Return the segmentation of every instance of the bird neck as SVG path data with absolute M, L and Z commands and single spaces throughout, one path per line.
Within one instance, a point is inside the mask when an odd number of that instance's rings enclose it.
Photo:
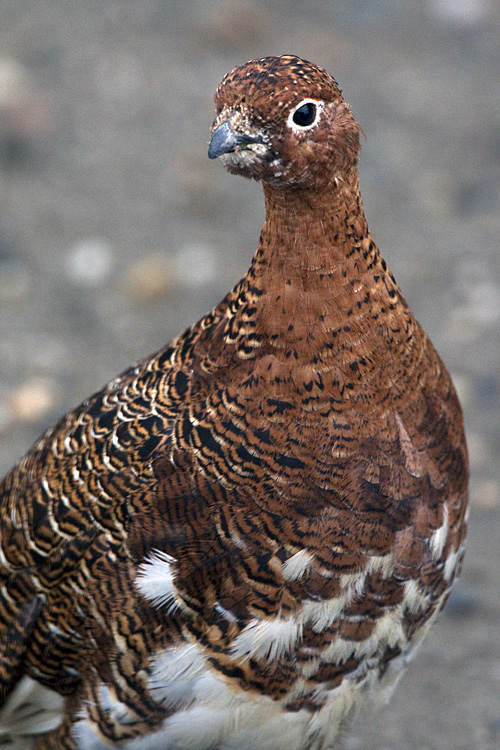
M 230 349 L 239 360 L 239 369 L 229 369 L 232 387 L 242 392 L 260 382 L 274 398 L 282 398 L 283 389 L 290 396 L 291 381 L 296 396 L 303 394 L 310 410 L 327 408 L 328 399 L 363 398 L 376 381 L 380 394 L 398 393 L 398 374 L 403 372 L 407 383 L 415 376 L 414 388 L 418 387 L 418 368 L 426 338 L 416 322 L 369 233 L 359 194 L 357 176 L 350 180 L 338 181 L 331 190 L 317 195 L 283 192 L 266 187 L 266 217 L 259 244 L 249 271 L 224 302 L 220 319 L 222 334 L 211 339 L 211 370 L 227 362 Z
M 369 233 L 358 188 L 357 171 L 330 184 L 330 189 L 319 193 L 308 191 L 280 191 L 265 185 L 266 217 L 257 250 L 244 283 L 246 301 L 251 300 L 255 311 L 253 334 L 262 344 L 266 340 L 271 346 L 283 349 L 291 345 L 306 357 L 323 348 L 333 331 L 342 330 L 342 338 L 359 337 L 359 327 L 364 328 L 363 337 L 368 336 L 370 327 L 378 330 L 384 316 L 390 314 L 400 299 L 396 284 Z M 353 325 L 350 333 L 348 323 Z
M 304 190 L 280 190 L 264 185 L 266 217 L 254 263 L 266 267 L 270 276 L 278 283 L 297 284 L 305 290 L 318 290 L 322 286 L 331 287 L 332 283 L 324 275 L 341 273 L 341 267 L 352 246 L 367 236 L 368 230 L 360 195 L 356 170 L 343 179 L 338 178 L 330 183 L 327 189 L 322 191 Z

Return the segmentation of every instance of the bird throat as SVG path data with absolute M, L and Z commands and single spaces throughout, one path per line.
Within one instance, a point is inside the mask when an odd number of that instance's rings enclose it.
M 346 328 L 350 318 L 359 318 L 360 313 L 366 313 L 368 304 L 373 302 L 373 275 L 376 282 L 387 276 L 389 284 L 376 284 L 378 295 L 387 296 L 387 286 L 397 288 L 369 233 L 356 178 L 351 182 L 332 183 L 331 189 L 317 194 L 312 191 L 290 190 L 280 191 L 265 185 L 266 217 L 255 256 L 246 278 L 249 291 L 253 293 L 258 312 L 255 331 L 277 347 L 303 344 L 307 356 L 316 345 L 321 349 L 331 331 Z
M 239 360 L 247 360 L 247 367 L 239 366 L 239 386 L 242 391 L 250 384 L 265 383 L 269 391 L 278 394 L 293 381 L 296 394 L 306 394 L 310 407 L 321 409 L 330 395 L 339 400 L 356 397 L 377 379 L 382 392 L 388 392 L 394 385 L 394 368 L 388 367 L 391 362 L 401 362 L 403 369 L 414 367 L 406 361 L 409 341 L 417 359 L 423 335 L 398 289 L 395 281 L 369 233 L 355 177 L 351 183 L 340 182 L 321 195 L 289 190 L 280 192 L 265 185 L 266 216 L 258 247 L 248 272 L 230 296 L 225 315 L 223 341 Z M 311 383 L 318 383 L 318 393 L 306 392 Z M 229 353 L 225 347 L 223 362 Z

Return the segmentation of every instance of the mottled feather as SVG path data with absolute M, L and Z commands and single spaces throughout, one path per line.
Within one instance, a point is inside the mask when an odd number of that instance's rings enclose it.
M 263 182 L 267 216 L 249 272 L 215 309 L 162 350 L 128 370 L 49 429 L 1 483 L 0 626 L 0 740 L 56 750 L 104 747 L 129 740 L 123 747 L 205 750 L 327 750 L 363 703 L 384 700 L 446 600 L 463 555 L 467 499 L 467 459 L 460 407 L 446 368 L 412 314 L 367 228 L 358 187 L 359 128 L 334 79 L 318 67 L 291 55 L 252 61 L 228 73 L 216 92 L 210 156 L 220 158 L 228 170 Z M 24 690 L 47 708 L 37 738 L 12 716 Z

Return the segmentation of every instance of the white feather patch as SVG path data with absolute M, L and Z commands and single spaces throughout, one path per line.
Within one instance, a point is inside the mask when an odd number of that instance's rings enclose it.
M 378 619 L 371 637 L 375 639 L 380 646 L 386 645 L 390 647 L 405 643 L 406 639 L 402 626 L 403 618 L 402 610 L 404 605 L 400 604 L 399 606 L 386 612 L 383 616 Z
M 455 551 L 450 552 L 446 560 L 443 571 L 443 576 L 445 580 L 449 583 L 452 577 L 456 567 L 458 559 L 459 559 L 463 551 L 463 544 Z
M 366 568 L 366 573 L 369 574 L 380 571 L 383 579 L 385 579 L 392 575 L 394 567 L 394 552 L 389 553 L 381 556 L 375 555 L 370 555 L 368 558 L 368 562 Z
M 0 745 L 15 748 L 31 748 L 34 742 L 31 738 L 45 733 L 55 729 L 61 724 L 63 717 L 65 700 L 61 695 L 43 686 L 28 676 L 24 676 L 18 683 L 14 690 L 9 696 L 0 713 Z
M 347 589 L 345 593 L 337 597 L 318 601 L 310 600 L 304 600 L 299 616 L 302 623 L 311 623 L 315 632 L 320 632 L 331 625 L 340 615 L 346 607 L 350 604 L 354 597 L 354 593 L 353 589 Z
M 412 614 L 425 609 L 430 599 L 430 595 L 425 592 L 419 585 L 417 581 L 411 579 L 404 583 L 404 590 L 403 607 L 408 609 Z
M 234 640 L 232 652 L 236 657 L 255 658 L 265 658 L 271 662 L 290 652 L 294 649 L 297 642 L 302 636 L 302 623 L 294 616 L 284 618 L 277 617 L 264 620 L 253 619 Z
M 360 572 L 359 571 L 351 574 L 344 574 L 340 576 L 340 584 L 342 589 L 353 590 L 355 598 L 356 597 L 360 596 L 364 589 L 367 573 L 365 569 Z
M 188 705 L 194 699 L 194 687 L 201 674 L 208 668 L 203 657 L 195 645 L 187 644 L 178 648 L 165 650 L 157 653 L 152 663 L 151 668 L 150 688 L 156 700 L 162 700 L 172 706 Z
M 302 577 L 313 561 L 313 557 L 307 550 L 303 549 L 292 556 L 285 561 L 282 568 L 283 578 L 287 581 L 293 581 Z
M 229 610 L 224 607 L 218 602 L 216 602 L 215 607 L 216 612 L 226 619 L 231 622 L 237 622 L 237 617 Z
M 175 578 L 173 566 L 176 561 L 173 557 L 159 550 L 155 550 L 138 568 L 135 584 L 140 593 L 150 602 L 157 607 L 168 607 L 168 611 L 171 612 L 178 608 L 180 604 L 176 599 L 177 592 L 174 583 Z
M 448 507 L 444 504 L 443 513 L 443 523 L 439 528 L 434 531 L 429 540 L 429 544 L 431 551 L 432 557 L 434 560 L 439 559 L 443 551 L 448 533 L 449 527 L 449 516 Z

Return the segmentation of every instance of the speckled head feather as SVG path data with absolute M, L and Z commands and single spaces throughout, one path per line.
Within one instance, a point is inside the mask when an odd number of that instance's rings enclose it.
M 306 88 L 310 95 L 326 101 L 340 100 L 341 92 L 335 79 L 323 69 L 312 63 L 290 54 L 282 56 L 269 56 L 256 60 L 252 60 L 235 68 L 224 77 L 214 96 L 217 113 L 222 111 L 223 106 L 238 106 L 248 100 L 257 103 L 259 92 L 264 92 L 263 98 L 268 100 L 270 109 L 280 101 L 284 91 L 302 91 Z
M 212 135 L 231 129 L 233 148 L 222 155 L 223 163 L 230 172 L 259 180 L 281 188 L 322 188 L 356 165 L 359 149 L 359 126 L 352 115 L 349 106 L 343 101 L 341 91 L 333 77 L 316 65 L 291 55 L 250 61 L 227 74 L 218 88 L 215 97 L 217 115 L 212 128 Z

